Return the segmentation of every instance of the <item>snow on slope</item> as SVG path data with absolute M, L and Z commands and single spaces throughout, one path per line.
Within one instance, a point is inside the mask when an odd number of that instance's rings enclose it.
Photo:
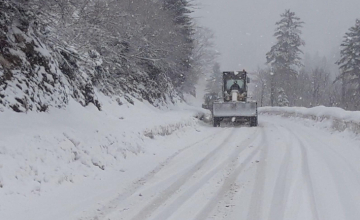
M 37 113 L 19 114 L 6 109 L 0 115 L 0 219 L 42 219 L 48 219 L 47 214 L 54 213 L 59 209 L 58 204 L 69 212 L 78 212 L 71 201 L 78 203 L 89 196 L 99 195 L 93 190 L 97 189 L 102 192 L 108 188 L 115 187 L 113 179 L 119 184 L 151 170 L 163 159 L 177 151 L 183 144 L 163 147 L 161 144 L 166 135 L 174 134 L 175 142 L 179 142 L 186 133 L 199 131 L 199 121 L 194 117 L 205 113 L 198 109 L 183 104 L 160 110 L 145 102 L 136 101 L 134 105 L 126 103 L 121 106 L 101 94 L 97 94 L 102 101 L 103 111 L 99 112 L 95 106 L 91 105 L 85 108 L 75 101 L 71 101 L 67 109 L 51 109 L 49 113 Z M 128 168 L 138 166 L 137 173 L 127 173 Z M 90 201 L 85 206 L 91 206 L 96 200 Z M 61 215 L 58 219 L 67 219 L 66 215 Z M 102 182 L 106 179 L 112 181 Z M 68 203 L 68 207 L 63 206 Z

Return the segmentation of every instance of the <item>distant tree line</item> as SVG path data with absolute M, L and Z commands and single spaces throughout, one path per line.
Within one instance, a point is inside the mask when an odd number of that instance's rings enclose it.
M 276 43 L 272 46 L 270 51 L 266 55 L 268 68 L 259 68 L 255 78 L 256 88 L 253 95 L 258 101 L 261 106 L 298 106 L 311 107 L 320 105 L 341 107 L 350 110 L 360 110 L 360 21 L 356 20 L 355 26 L 351 27 L 344 37 L 340 53 L 336 61 L 339 66 L 338 70 L 334 70 L 328 60 L 324 57 L 322 58 L 318 55 L 303 54 L 301 47 L 305 46 L 305 42 L 301 38 L 301 29 L 305 23 L 291 11 L 287 9 L 281 16 L 281 20 L 277 22 L 275 31 Z

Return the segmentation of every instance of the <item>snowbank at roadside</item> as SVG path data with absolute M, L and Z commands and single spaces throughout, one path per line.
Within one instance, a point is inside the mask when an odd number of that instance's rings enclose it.
M 163 159 L 177 151 L 182 146 L 168 146 L 166 150 L 158 144 L 168 135 L 175 134 L 180 137 L 188 132 L 200 131 L 198 118 L 207 112 L 199 108 L 192 107 L 185 104 L 179 104 L 162 109 L 158 109 L 146 102 L 135 101 L 135 105 L 127 103 L 121 105 L 107 97 L 97 94 L 102 102 L 102 111 L 91 105 L 85 108 L 75 101 L 71 101 L 66 110 L 56 109 L 51 109 L 49 113 L 36 113 L 20 114 L 6 109 L 0 113 L 0 219 L 14 219 L 15 212 L 23 212 L 21 216 L 26 216 L 26 209 L 36 197 L 51 195 L 55 192 L 59 195 L 76 185 L 83 187 L 87 185 L 92 185 L 89 190 L 100 184 L 106 188 L 107 184 L 101 183 L 100 179 L 109 179 L 119 174 L 126 172 L 128 167 L 139 166 L 139 173 L 133 176 L 140 175 L 141 171 L 147 172 L 154 167 L 141 167 L 141 160 L 156 166 Z M 54 202 L 53 199 L 43 200 Z M 153 156 L 161 154 L 160 158 Z M 56 189 L 62 187 L 61 191 Z
M 315 121 L 322 122 L 325 128 L 330 128 L 337 131 L 349 131 L 356 134 L 360 134 L 360 111 L 346 111 L 343 109 L 335 107 L 329 107 L 319 106 L 314 108 L 294 107 L 263 107 L 259 108 L 259 114 L 278 115 L 284 117 L 290 117 L 308 119 Z

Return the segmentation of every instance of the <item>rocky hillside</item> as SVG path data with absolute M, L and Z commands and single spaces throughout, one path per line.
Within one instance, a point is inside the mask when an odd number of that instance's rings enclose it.
M 1 46 L 0 63 L 0 106 L 11 108 L 17 112 L 23 112 L 31 110 L 46 111 L 49 106 L 59 107 L 63 107 L 67 104 L 68 100 L 67 90 L 69 87 L 67 80 L 59 68 L 59 63 L 51 54 L 46 45 L 41 41 L 37 35 L 39 30 L 34 18 L 30 13 L 15 7 L 7 1 L 0 1 L 0 42 Z
M 133 103 L 133 99 L 145 100 L 156 106 L 180 100 L 183 92 L 191 92 L 198 76 L 194 74 L 196 67 L 195 63 L 202 63 L 192 60 L 192 51 L 195 46 L 192 38 L 193 32 L 191 18 L 187 15 L 191 12 L 186 9 L 187 1 L 177 1 L 167 0 L 152 2 L 134 1 L 126 7 L 122 7 L 126 1 L 79 1 L 78 4 L 59 1 L 44 1 L 0 0 L 0 109 L 9 108 L 17 112 L 37 111 L 42 112 L 47 111 L 50 107 L 65 108 L 71 98 L 85 106 L 92 103 L 101 111 L 101 103 L 96 96 L 96 92 L 101 92 L 111 97 L 120 104 L 126 102 Z M 80 4 L 87 2 L 87 6 Z M 99 8 L 105 11 L 99 12 Z

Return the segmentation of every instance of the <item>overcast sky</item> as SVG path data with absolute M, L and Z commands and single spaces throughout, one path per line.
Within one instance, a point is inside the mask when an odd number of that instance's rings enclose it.
M 289 9 L 293 11 L 305 22 L 302 36 L 306 43 L 303 51 L 312 54 L 318 53 L 322 56 L 330 57 L 339 46 L 342 40 L 344 33 L 352 26 L 354 26 L 356 18 L 360 18 L 360 0 L 194 0 L 200 5 L 199 9 L 195 10 L 194 15 L 200 25 L 207 27 L 213 30 L 215 34 L 216 49 L 220 51 L 221 55 L 219 60 L 223 70 L 232 70 L 241 69 L 254 70 L 260 65 L 264 64 L 266 60 L 265 54 L 269 51 L 275 40 L 273 36 L 276 22 L 280 20 L 280 14 Z

